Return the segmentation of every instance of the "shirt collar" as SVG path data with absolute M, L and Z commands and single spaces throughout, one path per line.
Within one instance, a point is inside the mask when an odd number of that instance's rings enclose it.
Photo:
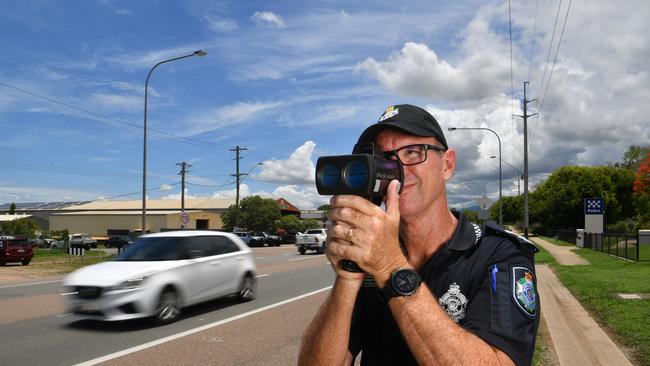
M 447 245 L 448 249 L 456 251 L 464 251 L 469 249 L 478 244 L 483 234 L 483 233 L 480 227 L 466 219 L 463 214 L 455 211 L 451 211 L 458 220 L 458 223 L 452 236 Z

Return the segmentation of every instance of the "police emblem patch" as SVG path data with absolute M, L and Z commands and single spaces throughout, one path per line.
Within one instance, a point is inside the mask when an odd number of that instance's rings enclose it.
M 447 292 L 443 296 L 439 298 L 439 304 L 455 322 L 459 322 L 460 320 L 464 319 L 465 315 L 465 311 L 467 303 L 467 299 L 464 294 L 460 291 L 460 286 L 455 282 L 451 284 Z
M 380 118 L 378 122 L 380 122 L 384 120 L 392 117 L 398 114 L 399 113 L 399 109 L 394 107 L 395 106 L 389 106 L 384 113 Z
M 523 267 L 513 267 L 511 280 L 512 284 L 512 296 L 515 303 L 524 314 L 530 317 L 535 317 L 537 312 L 537 300 L 536 283 L 533 272 L 527 268 Z

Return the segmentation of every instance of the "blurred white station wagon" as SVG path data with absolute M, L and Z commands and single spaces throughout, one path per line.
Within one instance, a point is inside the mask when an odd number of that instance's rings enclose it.
M 209 231 L 172 231 L 141 236 L 127 249 L 113 260 L 82 268 L 71 273 L 64 279 L 62 293 L 70 312 L 80 318 L 108 320 L 121 320 L 150 317 L 160 323 L 168 323 L 177 319 L 183 307 L 224 296 L 235 295 L 243 301 L 253 300 L 256 292 L 256 268 L 250 249 L 238 236 L 228 233 Z

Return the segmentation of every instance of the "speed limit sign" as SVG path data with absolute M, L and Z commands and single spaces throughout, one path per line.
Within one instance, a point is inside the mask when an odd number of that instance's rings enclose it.
M 187 224 L 189 222 L 190 218 L 189 214 L 185 212 L 183 212 L 180 217 L 183 224 Z

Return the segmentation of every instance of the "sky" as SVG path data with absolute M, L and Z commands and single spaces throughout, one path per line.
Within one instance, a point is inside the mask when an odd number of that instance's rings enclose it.
M 524 81 L 527 89 L 528 114 L 528 142 L 531 190 L 557 168 L 566 165 L 592 166 L 618 162 L 630 145 L 648 145 L 650 138 L 650 32 L 650 1 L 521 1 L 224 1 L 60 1 L 28 0 L 4 4 L 0 19 L 0 203 L 25 202 L 141 199 L 142 183 L 145 82 L 149 72 L 159 62 L 205 50 L 206 57 L 194 56 L 161 64 L 151 72 L 148 86 L 147 145 L 147 198 L 181 199 L 180 162 L 188 163 L 186 198 L 232 198 L 235 194 L 235 147 L 246 148 L 240 153 L 241 194 L 286 199 L 301 209 L 314 209 L 330 199 L 317 194 L 314 181 L 315 163 L 319 156 L 349 154 L 359 134 L 393 104 L 415 104 L 435 115 L 459 158 L 456 173 L 446 186 L 451 207 L 471 207 L 482 194 L 497 200 L 499 192 L 499 145 L 495 134 L 484 130 L 447 131 L 447 127 L 490 128 L 500 137 L 504 196 L 518 195 L 518 171 L 523 171 L 524 132 L 523 115 Z

